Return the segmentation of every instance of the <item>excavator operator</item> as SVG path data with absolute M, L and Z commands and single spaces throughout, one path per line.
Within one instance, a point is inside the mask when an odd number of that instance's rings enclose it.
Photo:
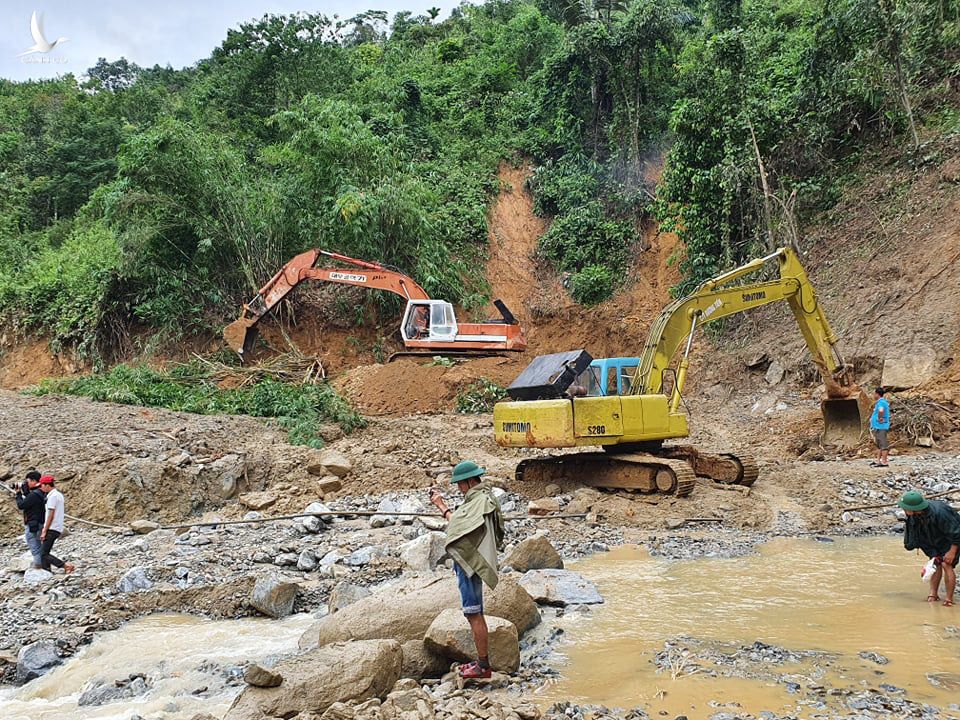
M 413 321 L 413 330 L 415 338 L 427 338 L 429 335 L 429 308 L 426 306 L 419 306 L 414 310 Z

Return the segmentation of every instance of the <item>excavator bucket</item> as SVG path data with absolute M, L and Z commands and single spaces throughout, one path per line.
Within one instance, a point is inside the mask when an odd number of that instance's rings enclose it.
M 868 435 L 871 403 L 862 390 L 857 389 L 856 393 L 846 397 L 825 397 L 821 402 L 821 410 L 824 421 L 824 428 L 821 440 L 823 444 L 844 448 L 856 447 Z
M 228 346 L 244 358 L 252 349 L 258 334 L 257 328 L 254 324 L 257 319 L 249 318 L 240 318 L 225 327 L 223 333 L 224 339 Z

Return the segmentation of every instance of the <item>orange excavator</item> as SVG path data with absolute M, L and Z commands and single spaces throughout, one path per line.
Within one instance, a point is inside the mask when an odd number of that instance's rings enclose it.
M 388 291 L 398 295 L 407 302 L 399 332 L 407 351 L 395 353 L 390 357 L 443 354 L 447 355 L 476 356 L 491 355 L 506 351 L 522 351 L 527 347 L 524 333 L 518 322 L 502 301 L 496 299 L 494 303 L 502 317 L 481 323 L 458 323 L 453 307 L 449 302 L 430 298 L 424 289 L 410 277 L 394 268 L 316 248 L 297 255 L 287 263 L 262 287 L 251 301 L 243 305 L 240 317 L 225 327 L 223 334 L 226 343 L 243 358 L 252 348 L 257 335 L 257 323 L 283 300 L 303 280 L 314 280 L 338 283 Z M 336 267 L 314 267 L 322 256 L 342 264 Z

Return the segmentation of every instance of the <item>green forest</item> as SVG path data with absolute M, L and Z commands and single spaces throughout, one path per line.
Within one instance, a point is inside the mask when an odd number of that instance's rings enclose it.
M 960 0 L 604 0 L 492 0 L 480 5 L 464 4 L 441 22 L 436 9 L 423 16 L 367 11 L 347 20 L 306 13 L 258 18 L 231 30 L 206 59 L 181 70 L 102 60 L 80 76 L 20 83 L 0 79 L 0 312 L 8 329 L 50 338 L 54 347 L 101 365 L 139 331 L 168 340 L 217 332 L 245 299 L 295 253 L 315 245 L 396 265 L 417 279 L 431 294 L 475 310 L 489 299 L 482 268 L 488 203 L 498 191 L 497 168 L 501 161 L 535 163 L 531 186 L 538 212 L 553 220 L 538 252 L 570 277 L 573 299 L 591 305 L 615 293 L 636 246 L 639 223 L 648 217 L 681 234 L 681 291 L 761 248 L 795 240 L 805 218 L 837 201 L 843 182 L 865 149 L 895 147 L 897 162 L 921 167 L 937 138 L 960 131 Z M 645 162 L 664 156 L 667 164 L 658 187 L 644 180 Z

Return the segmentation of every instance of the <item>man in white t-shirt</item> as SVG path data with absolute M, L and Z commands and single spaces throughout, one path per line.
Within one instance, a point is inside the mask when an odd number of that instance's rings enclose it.
M 51 554 L 52 547 L 64 530 L 65 508 L 65 500 L 63 494 L 54 488 L 54 476 L 44 475 L 40 480 L 40 489 L 46 496 L 46 517 L 41 536 L 41 546 L 42 566 L 44 570 L 51 571 L 51 565 L 62 568 L 68 573 L 74 570 L 73 564 L 62 560 Z

